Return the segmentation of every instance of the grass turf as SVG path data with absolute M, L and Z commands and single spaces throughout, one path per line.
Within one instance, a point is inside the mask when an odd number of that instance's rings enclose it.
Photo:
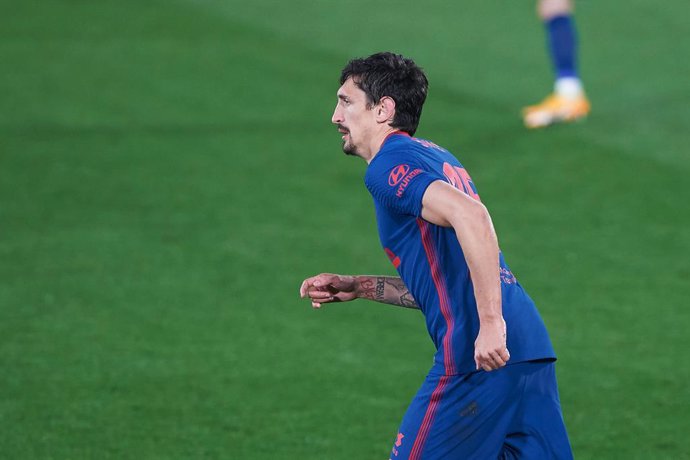
M 524 131 L 517 116 L 521 106 L 544 96 L 551 82 L 542 33 L 531 5 L 488 2 L 459 5 L 442 2 L 253 2 L 192 0 L 171 2 L 1 2 L 0 29 L 0 362 L 0 458 L 287 458 L 385 458 L 407 404 L 427 371 L 433 351 L 419 314 L 361 301 L 314 312 L 296 296 L 301 279 L 318 271 L 392 273 L 377 240 L 371 201 L 361 181 L 364 164 L 341 155 L 338 135 L 329 123 L 339 70 L 348 58 L 388 48 L 414 57 L 430 74 L 430 95 L 418 134 L 452 149 L 467 166 L 493 216 L 507 261 L 539 305 L 558 351 L 561 400 L 577 458 L 686 458 L 690 403 L 685 383 L 690 378 L 687 299 L 690 274 L 685 260 L 690 249 L 687 177 L 690 167 L 684 138 L 690 119 L 684 99 L 689 64 L 676 58 L 689 52 L 681 0 L 666 1 L 663 8 L 638 0 L 628 2 L 624 12 L 611 0 L 578 5 L 582 70 L 595 109 L 587 123 L 535 132 Z

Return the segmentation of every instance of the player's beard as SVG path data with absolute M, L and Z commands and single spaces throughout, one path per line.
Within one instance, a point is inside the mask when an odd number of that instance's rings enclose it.
M 352 139 L 350 131 L 348 130 L 345 134 L 347 139 L 343 139 L 343 143 L 342 148 L 343 152 L 347 155 L 358 156 L 357 149 L 357 148 L 352 141 Z
M 343 152 L 347 155 L 358 156 L 356 146 L 353 144 L 343 140 L 343 144 L 342 148 Z

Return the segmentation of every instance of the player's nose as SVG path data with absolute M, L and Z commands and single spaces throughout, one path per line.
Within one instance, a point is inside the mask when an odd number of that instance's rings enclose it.
M 342 112 L 340 111 L 338 106 L 336 106 L 336 107 L 331 118 L 331 122 L 334 124 L 338 124 L 342 122 L 343 121 Z

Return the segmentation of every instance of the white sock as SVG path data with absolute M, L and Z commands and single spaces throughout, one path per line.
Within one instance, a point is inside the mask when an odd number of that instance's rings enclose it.
M 582 84 L 579 78 L 575 77 L 564 77 L 562 78 L 558 78 L 555 83 L 554 88 L 555 93 L 565 98 L 574 99 L 581 96 L 583 93 L 583 89 Z

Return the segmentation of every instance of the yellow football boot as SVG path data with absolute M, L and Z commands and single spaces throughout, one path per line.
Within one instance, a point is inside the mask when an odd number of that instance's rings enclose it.
M 557 123 L 570 122 L 585 118 L 589 113 L 591 109 L 590 103 L 584 93 L 573 98 L 566 98 L 555 93 L 550 95 L 538 104 L 530 106 L 524 108 L 522 113 L 524 122 L 526 127 L 532 129 L 545 127 Z

